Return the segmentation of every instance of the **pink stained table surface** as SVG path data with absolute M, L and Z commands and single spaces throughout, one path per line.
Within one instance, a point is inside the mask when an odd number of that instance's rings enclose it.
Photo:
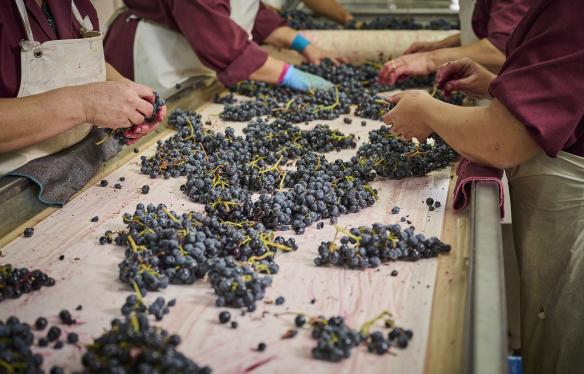
M 199 364 L 211 366 L 214 373 L 282 373 L 301 372 L 324 373 L 423 373 L 436 275 L 437 259 L 423 259 L 415 263 L 399 261 L 363 271 L 328 267 L 317 268 L 313 263 L 320 241 L 333 240 L 335 229 L 325 220 L 325 228 L 319 231 L 313 224 L 302 237 L 289 232 L 279 232 L 285 237 L 295 236 L 300 250 L 290 253 L 279 253 L 276 258 L 280 271 L 267 291 L 265 300 L 273 300 L 282 295 L 286 300 L 282 306 L 257 302 L 258 311 L 242 316 L 238 309 L 214 307 L 215 295 L 206 278 L 190 286 L 170 286 L 161 292 L 151 292 L 144 298 L 151 303 L 159 295 L 168 300 L 176 298 L 178 303 L 162 321 L 153 323 L 181 335 L 182 341 L 178 349 Z M 32 325 L 38 316 L 45 316 L 51 326 L 59 324 L 58 314 L 63 309 L 69 310 L 78 323 L 73 326 L 59 326 L 64 333 L 76 332 L 81 342 L 76 345 L 65 344 L 63 349 L 32 347 L 45 358 L 44 369 L 47 373 L 53 365 L 61 365 L 67 373 L 81 370 L 82 346 L 101 334 L 113 318 L 121 318 L 120 309 L 132 289 L 118 280 L 118 263 L 124 259 L 124 248 L 113 245 L 99 245 L 98 240 L 106 230 L 123 230 L 122 215 L 126 212 L 133 213 L 137 203 L 164 203 L 175 212 L 203 211 L 203 206 L 192 202 L 179 189 L 186 177 L 153 180 L 139 172 L 139 157 L 106 176 L 108 187 L 93 186 L 35 226 L 35 235 L 30 238 L 19 237 L 3 248 L 2 264 L 10 263 L 17 267 L 40 269 L 56 279 L 57 285 L 0 304 L 0 321 L 14 315 Z M 421 178 L 407 178 L 400 181 L 378 180 L 370 184 L 378 190 L 379 199 L 374 206 L 339 218 L 339 225 L 346 227 L 369 225 L 375 222 L 386 224 L 398 223 L 403 215 L 426 237 L 441 235 L 451 171 L 448 167 Z M 313 316 L 342 316 L 351 328 L 356 329 L 385 310 L 392 311 L 396 325 L 414 330 L 414 336 L 407 349 L 391 348 L 392 354 L 379 355 L 368 353 L 365 346 L 355 347 L 351 357 L 336 364 L 312 359 L 310 351 L 316 344 L 305 325 L 294 339 L 280 339 L 290 329 L 294 329 L 294 315 L 274 316 L 283 312 L 300 312 Z M 361 126 L 362 119 L 351 114 L 332 121 L 317 121 L 297 126 L 304 130 L 322 122 L 359 138 L 358 145 L 367 140 L 369 131 L 380 127 L 381 122 L 365 119 L 367 126 Z M 213 115 L 221 112 L 223 105 L 211 104 L 202 111 L 203 120 L 217 121 L 214 131 L 231 125 L 239 136 L 245 123 L 223 122 Z M 235 329 L 218 323 L 218 313 L 227 309 L 239 326 Z M 357 150 L 351 149 L 325 154 L 329 161 L 339 158 L 348 160 Z M 428 196 L 444 205 L 430 213 L 425 203 Z M 390 332 L 379 321 L 370 331 Z M 150 186 L 150 194 L 144 195 L 136 189 L 146 184 Z M 262 353 L 254 350 L 261 341 L 268 346 Z M 402 211 L 394 216 L 389 210 L 397 204 Z M 344 124 L 343 117 L 353 117 L 353 124 Z M 148 156 L 157 150 L 153 146 L 142 154 Z M 121 183 L 123 188 L 119 190 L 113 188 L 114 183 Z M 36 338 L 45 335 L 48 330 L 35 333 Z M 399 271 L 398 277 L 389 276 L 393 270 Z M 95 223 L 90 221 L 96 214 L 100 220 Z M 83 310 L 74 310 L 80 304 Z

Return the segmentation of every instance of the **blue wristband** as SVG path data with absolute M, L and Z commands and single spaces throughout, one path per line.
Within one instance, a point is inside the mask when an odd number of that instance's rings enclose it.
M 291 50 L 294 50 L 300 52 L 298 53 L 302 53 L 304 50 L 310 43 L 308 40 L 301 35 L 297 34 L 290 47 Z

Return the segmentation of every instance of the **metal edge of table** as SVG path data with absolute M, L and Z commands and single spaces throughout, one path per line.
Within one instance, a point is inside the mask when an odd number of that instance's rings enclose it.
M 462 366 L 462 374 L 508 374 L 508 366 L 506 350 L 507 342 L 506 302 L 502 244 L 502 234 L 500 218 L 500 197 L 498 185 L 494 182 L 481 181 L 473 183 L 471 190 L 471 200 L 470 204 L 471 218 L 471 234 L 469 239 L 468 276 L 468 287 L 466 301 L 464 341 L 464 350 Z

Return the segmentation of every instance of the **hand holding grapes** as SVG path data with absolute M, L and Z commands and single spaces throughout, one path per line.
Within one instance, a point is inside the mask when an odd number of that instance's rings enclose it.
M 383 116 L 383 120 L 386 125 L 391 127 L 391 134 L 400 136 L 401 140 L 408 141 L 415 137 L 419 142 L 423 143 L 433 131 L 431 127 L 425 122 L 422 116 L 422 109 L 429 100 L 434 100 L 426 91 L 418 90 L 412 90 L 387 97 L 387 102 L 396 104 L 396 107 Z
M 317 47 L 312 44 L 310 44 L 304 49 L 303 53 L 304 57 L 311 63 L 319 64 L 323 59 L 328 58 L 333 61 L 334 64 L 338 66 L 341 62 L 343 63 L 347 63 L 350 61 L 345 57 L 339 56 L 335 54 L 321 49 Z
M 419 53 L 402 56 L 394 60 L 390 60 L 384 64 L 379 73 L 377 81 L 382 84 L 389 85 L 394 85 L 396 81 L 402 81 L 413 75 L 422 75 L 431 73 L 432 71 L 430 67 L 430 54 L 428 51 L 423 53 Z
M 456 91 L 460 91 L 468 97 L 472 99 L 480 100 L 485 99 L 493 99 L 487 90 L 490 83 L 496 76 L 470 58 L 463 58 L 457 60 L 448 62 L 442 65 L 437 71 L 435 80 L 438 89 L 442 91 L 447 100 L 451 98 L 451 92 Z

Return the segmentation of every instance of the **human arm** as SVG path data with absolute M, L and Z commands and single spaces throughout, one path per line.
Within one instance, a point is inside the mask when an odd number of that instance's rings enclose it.
M 348 11 L 340 4 L 335 0 L 303 0 L 303 2 L 306 6 L 317 14 L 325 17 L 333 21 L 342 25 L 346 25 L 346 22 L 354 18 L 352 14 Z
M 0 153 L 7 153 L 33 145 L 69 130 L 83 123 L 90 123 L 97 126 L 112 128 L 123 128 L 142 123 L 145 117 L 151 117 L 153 110 L 154 93 L 150 88 L 131 82 L 99 82 L 82 85 L 66 87 L 53 90 L 40 94 L 17 98 L 5 98 L 0 100 Z M 162 120 L 162 113 L 158 119 Z
M 387 101 L 398 105 L 384 116 L 384 124 L 392 125 L 391 134 L 400 135 L 407 140 L 414 137 L 423 142 L 431 133 L 436 132 L 444 141 L 465 158 L 482 165 L 498 168 L 505 168 L 517 165 L 530 159 L 541 150 L 540 146 L 533 140 L 526 129 L 525 125 L 518 120 L 496 99 L 487 107 L 461 107 L 448 104 L 433 98 L 425 91 L 414 90 L 388 97 Z
M 453 61 L 464 57 L 468 57 L 493 72 L 497 73 L 505 61 L 505 55 L 486 38 L 466 46 L 451 48 L 440 49 L 435 51 L 412 54 L 402 56 L 396 59 L 385 63 L 379 73 L 378 82 L 389 85 L 393 85 L 396 80 L 402 80 L 412 75 L 417 75 L 428 74 L 436 71 L 443 64 L 449 61 Z
M 433 51 L 438 49 L 447 48 L 452 48 L 461 46 L 461 34 L 457 33 L 446 38 L 438 41 L 432 42 L 416 42 L 411 45 L 404 53 L 404 55 L 425 52 Z

